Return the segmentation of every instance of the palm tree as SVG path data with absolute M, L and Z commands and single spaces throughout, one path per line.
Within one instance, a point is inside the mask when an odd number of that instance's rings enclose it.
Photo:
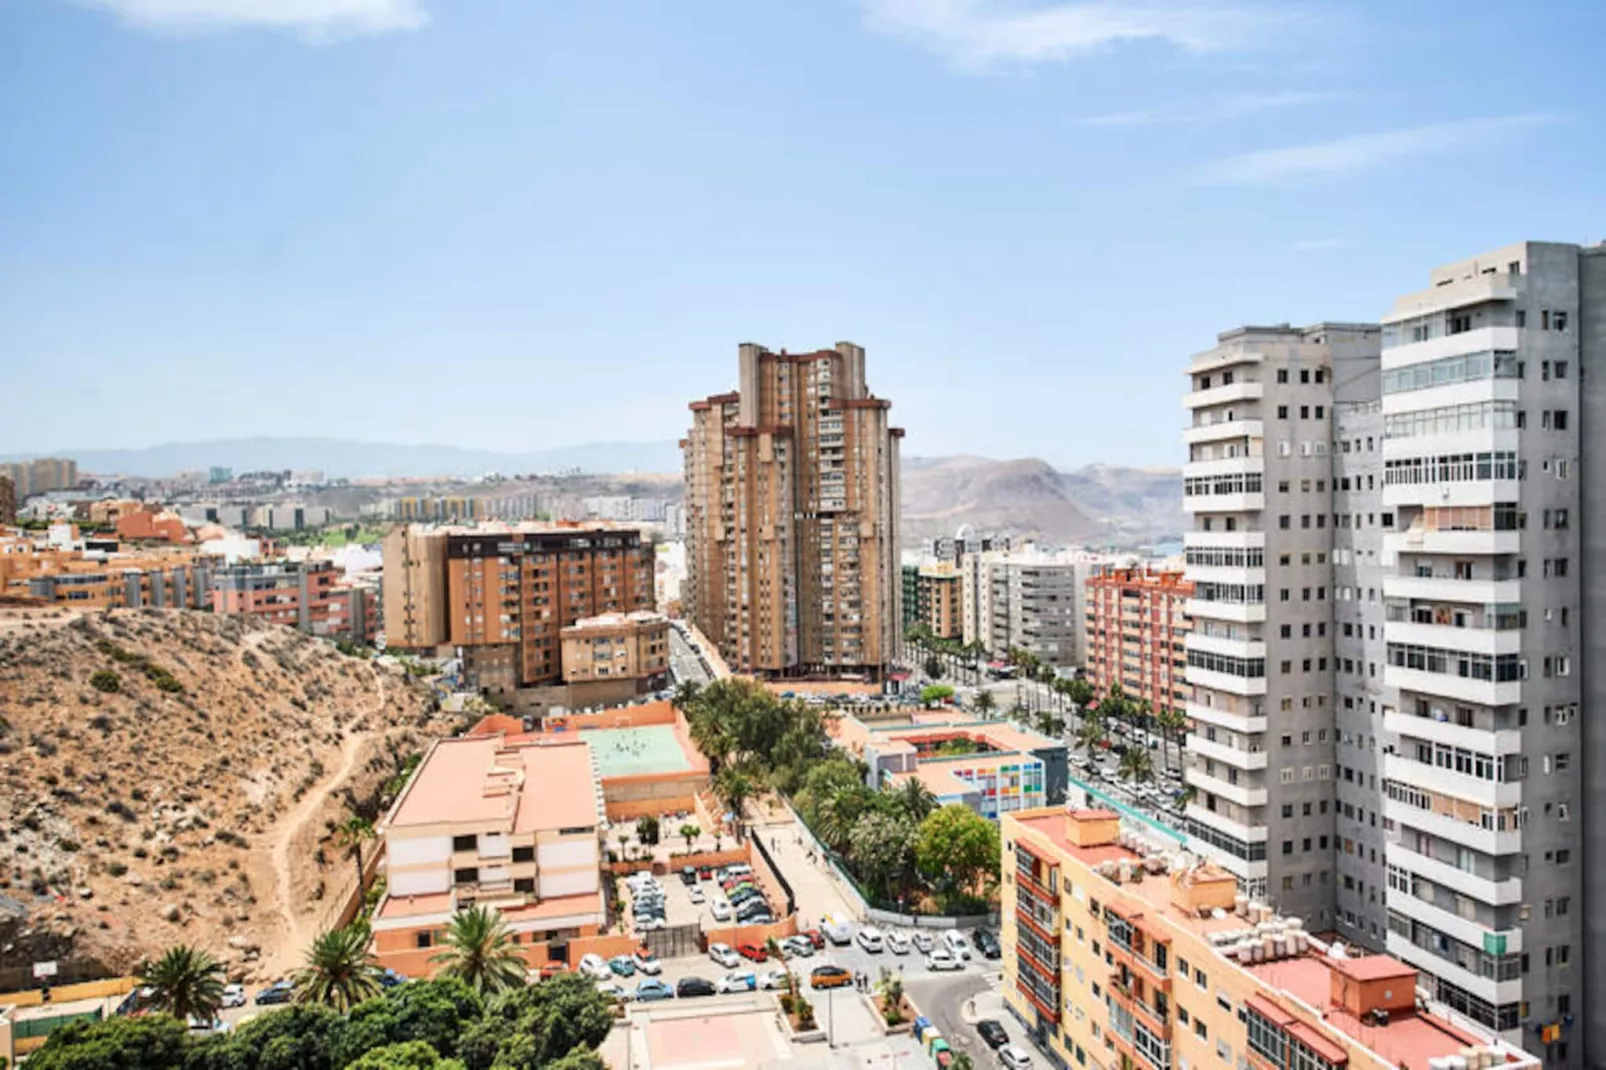
M 1163 741 L 1167 748 L 1166 753 L 1162 756 L 1165 764 L 1169 765 L 1170 749 L 1173 744 L 1180 751 L 1188 720 L 1181 711 L 1171 706 L 1164 706 L 1155 717 L 1161 732 Z
M 919 823 L 938 807 L 936 798 L 927 785 L 917 777 L 911 776 L 892 793 L 899 808 L 915 823 Z
M 204 950 L 187 945 L 177 945 L 168 949 L 156 962 L 147 964 L 139 973 L 140 985 L 153 990 L 152 1004 L 183 1021 L 197 1020 L 209 1023 L 215 1019 L 223 998 L 223 967 Z
M 345 928 L 328 930 L 318 936 L 306 952 L 306 965 L 294 978 L 294 998 L 296 1002 L 326 1004 L 341 1014 L 380 993 L 379 979 L 381 971 L 368 949 L 369 933 L 366 926 L 355 925 Z
M 681 836 L 685 839 L 687 846 L 687 853 L 690 854 L 692 849 L 693 843 L 702 831 L 699 826 L 693 823 L 686 823 L 681 825 L 678 831 Z
M 363 874 L 362 847 L 363 843 L 377 838 L 373 823 L 353 813 L 335 830 L 335 843 L 341 848 L 349 852 L 356 866 L 357 886 L 360 892 L 363 887 Z
M 779 941 L 775 936 L 770 936 L 765 942 L 764 948 L 767 956 L 772 960 L 776 962 L 781 962 L 784 957 Z
M 740 769 L 730 766 L 721 771 L 713 785 L 715 793 L 735 817 L 737 835 L 740 840 L 742 826 L 742 808 L 746 800 L 757 794 L 759 786 L 753 779 Z
M 1095 691 L 1091 684 L 1083 677 L 1075 677 L 1068 682 L 1066 689 L 1067 696 L 1074 705 L 1079 716 L 1085 716 L 1095 696 Z
M 683 680 L 677 684 L 671 699 L 672 705 L 689 715 L 696 705 L 701 688 L 697 682 L 690 680 Z
M 716 772 L 721 764 L 733 751 L 736 742 L 716 712 L 699 706 L 689 718 L 690 736 L 698 748 L 710 761 L 711 770 Z
M 1076 747 L 1085 750 L 1090 759 L 1094 757 L 1096 750 L 1106 741 L 1106 730 L 1102 718 L 1094 715 L 1085 717 L 1078 729 L 1076 739 Z
M 984 689 L 979 690 L 974 701 L 975 710 L 985 716 L 991 714 L 996 708 L 996 701 L 991 691 Z
M 515 988 L 525 983 L 527 965 L 514 942 L 505 920 L 497 910 L 482 906 L 474 906 L 455 914 L 448 926 L 445 950 L 431 958 L 430 962 L 443 964 L 440 975 L 458 978 L 482 994 L 492 994 Z
M 1135 783 L 1145 783 L 1153 778 L 1153 768 L 1148 749 L 1140 746 L 1128 746 L 1121 758 L 1118 772 L 1123 779 Z

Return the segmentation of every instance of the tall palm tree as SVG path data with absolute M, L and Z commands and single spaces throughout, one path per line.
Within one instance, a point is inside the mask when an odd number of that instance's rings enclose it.
M 295 975 L 293 994 L 296 1002 L 325 1004 L 342 1013 L 380 993 L 379 979 L 381 971 L 368 948 L 370 934 L 365 926 L 356 925 L 345 928 L 328 930 L 318 936 L 307 950 L 305 966 Z
M 759 785 L 745 772 L 735 766 L 728 766 L 720 772 L 713 785 L 715 793 L 734 816 L 736 833 L 739 841 L 742 834 L 742 815 L 744 802 L 758 793 Z
M 140 984 L 153 990 L 152 1004 L 183 1021 L 194 1019 L 210 1023 L 215 1019 L 223 998 L 224 973 L 222 965 L 202 949 L 186 945 L 174 945 L 153 963 L 148 963 L 139 973 Z
M 1097 750 L 1106 739 L 1106 730 L 1102 718 L 1095 716 L 1086 716 L 1077 731 L 1076 740 L 1076 746 L 1085 751 L 1090 759 L 1094 757 Z
M 431 958 L 431 962 L 443 964 L 441 975 L 456 977 L 483 994 L 497 993 L 525 984 L 527 967 L 502 916 L 492 908 L 476 906 L 455 914 L 448 927 L 445 950 Z
M 683 680 L 677 684 L 671 700 L 673 705 L 689 716 L 696 705 L 700 690 L 698 683 L 692 680 Z
M 1180 751 L 1187 725 L 1187 719 L 1181 711 L 1172 706 L 1165 706 L 1155 715 L 1167 752 L 1162 756 L 1165 764 L 1169 765 L 1170 749 L 1173 744 Z
M 927 785 L 917 777 L 911 776 L 892 793 L 899 808 L 915 823 L 919 823 L 937 808 L 937 800 Z
M 1147 783 L 1153 776 L 1153 768 L 1148 749 L 1138 746 L 1129 746 L 1123 754 L 1119 766 L 1118 773 L 1124 779 L 1135 784 Z
M 979 690 L 974 701 L 974 707 L 977 712 L 985 716 L 994 712 L 996 708 L 996 701 L 992 692 L 984 688 Z
M 359 892 L 363 886 L 362 844 L 377 838 L 373 823 L 353 813 L 335 830 L 335 841 L 338 846 L 350 853 L 356 867 L 357 885 Z

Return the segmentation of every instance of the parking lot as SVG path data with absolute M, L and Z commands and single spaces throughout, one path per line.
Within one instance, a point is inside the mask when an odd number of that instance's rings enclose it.
M 679 870 L 674 870 L 657 879 L 664 894 L 664 926 L 669 927 L 697 924 L 704 930 L 731 926 L 738 923 L 729 916 L 722 920 L 714 918 L 713 905 L 715 901 L 725 901 L 725 896 L 716 877 L 698 882 L 690 887 L 683 882 Z M 634 893 L 628 881 L 621 877 L 619 881 L 619 894 L 625 901 L 624 919 L 632 932 L 636 931 L 634 915 Z M 770 908 L 772 913 L 778 905 L 771 903 Z

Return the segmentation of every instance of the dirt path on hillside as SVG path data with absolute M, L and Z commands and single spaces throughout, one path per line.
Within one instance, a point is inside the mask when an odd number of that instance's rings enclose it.
M 339 766 L 321 782 L 308 790 L 275 831 L 272 850 L 275 887 L 280 913 L 285 927 L 283 940 L 276 950 L 263 949 L 264 963 L 282 968 L 300 963 L 303 952 L 317 933 L 303 932 L 302 919 L 295 907 L 291 847 L 306 823 L 314 818 L 327 799 L 353 772 L 365 747 L 374 733 L 353 730 L 344 742 Z M 373 708 L 376 714 L 382 710 L 386 699 L 384 673 L 376 666 L 371 666 L 375 681 L 375 697 Z

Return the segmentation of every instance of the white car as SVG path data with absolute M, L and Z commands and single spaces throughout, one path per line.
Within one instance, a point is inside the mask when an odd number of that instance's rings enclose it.
M 926 968 L 934 972 L 943 971 L 955 971 L 963 969 L 963 962 L 944 948 L 936 947 L 926 957 L 925 962 Z
M 935 945 L 933 938 L 927 932 L 917 931 L 912 938 L 915 948 L 923 954 L 929 954 Z
M 692 887 L 689 891 L 688 896 L 691 903 L 696 904 L 703 904 L 706 900 L 706 896 L 700 887 Z
M 1115 769 L 1107 766 L 1100 767 L 1098 775 L 1107 782 L 1113 783 L 1120 779 Z
M 750 971 L 733 971 L 728 973 L 717 982 L 716 991 L 720 994 L 736 993 L 752 991 L 758 987 L 757 979 L 754 973 Z
M 709 957 L 715 962 L 728 969 L 732 969 L 739 966 L 741 960 L 735 951 L 728 945 L 721 943 L 714 943 L 709 946 Z
M 765 990 L 782 990 L 787 986 L 788 971 L 784 969 L 772 969 L 758 976 L 758 987 Z
M 902 933 L 892 932 L 886 935 L 885 943 L 888 950 L 897 955 L 904 955 L 910 951 L 911 945 L 909 938 Z
M 667 924 L 665 919 L 660 917 L 647 917 L 635 921 L 634 928 L 638 931 L 660 930 L 666 928 Z
M 606 994 L 621 1003 L 630 1001 L 634 994 L 616 982 L 599 982 L 596 986 L 598 991 Z
M 729 903 L 722 899 L 715 899 L 709 904 L 711 913 L 713 917 L 716 921 L 726 921 L 730 919 L 732 915 L 732 909 Z
M 639 950 L 632 956 L 637 970 L 644 975 L 656 976 L 662 973 L 662 966 L 659 960 L 649 953 L 644 954 Z
M 221 1008 L 227 1008 L 243 1007 L 246 1002 L 246 991 L 242 984 L 231 983 L 224 986 L 222 993 Z
M 955 957 L 962 960 L 967 960 L 971 957 L 968 943 L 962 933 L 956 929 L 951 929 L 944 932 L 941 938 L 942 947 Z
M 599 955 L 593 953 L 583 956 L 579 964 L 579 970 L 589 978 L 600 980 L 610 980 L 611 972 L 605 960 Z
M 879 930 L 870 926 L 860 927 L 855 939 L 865 951 L 871 953 L 878 953 L 882 951 L 884 946 L 883 937 Z
M 1018 1046 L 1011 1044 L 999 1049 L 998 1056 L 1001 1064 L 1010 1070 L 1029 1070 L 1032 1064 L 1028 1055 Z

